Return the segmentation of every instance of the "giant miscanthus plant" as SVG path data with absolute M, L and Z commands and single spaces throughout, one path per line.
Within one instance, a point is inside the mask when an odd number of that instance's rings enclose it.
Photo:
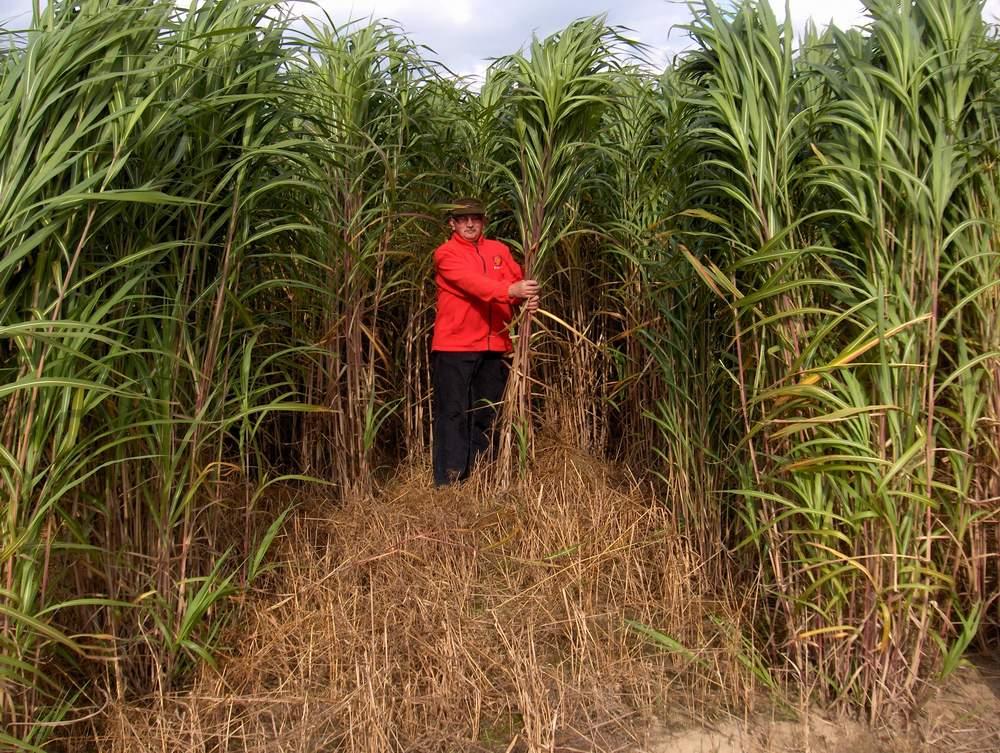
M 691 206 L 691 181 L 700 174 L 702 154 L 689 142 L 690 105 L 684 101 L 685 80 L 670 69 L 658 77 L 629 68 L 616 78 L 614 100 L 604 116 L 601 135 L 604 152 L 602 189 L 587 204 L 602 232 L 596 260 L 596 289 L 607 293 L 595 305 L 592 316 L 605 315 L 599 326 L 613 370 L 609 376 L 608 397 L 615 410 L 607 419 L 609 435 L 616 440 L 607 450 L 634 467 L 651 467 L 662 482 L 669 501 L 704 556 L 717 565 L 722 534 L 722 510 L 713 497 L 719 485 L 716 429 L 727 420 L 720 416 L 719 380 L 706 377 L 715 370 L 713 333 L 706 325 L 717 302 L 692 271 L 677 244 L 697 242 L 695 232 L 680 233 L 686 222 L 703 214 Z
M 498 63 L 478 94 L 437 79 L 399 32 L 379 24 L 299 32 L 290 57 L 286 24 L 267 3 L 207 3 L 183 13 L 171 5 L 99 2 L 49 8 L 0 63 L 0 285 L 2 577 L 0 584 L 0 743 L 43 744 L 33 718 L 64 691 L 53 669 L 107 657 L 112 696 L 171 686 L 187 667 L 210 656 L 226 594 L 259 571 L 257 492 L 251 484 L 272 478 L 275 468 L 324 473 L 348 491 L 368 490 L 379 446 L 391 451 L 397 425 L 408 450 L 424 447 L 431 252 L 444 231 L 432 208 L 459 193 L 485 193 L 502 237 L 513 237 L 529 274 L 546 280 L 549 333 L 522 325 L 510 405 L 525 453 L 530 447 L 530 386 L 536 378 L 572 397 L 571 410 L 555 414 L 574 439 L 598 448 L 622 426 L 633 446 L 622 453 L 661 477 L 690 537 L 709 555 L 740 514 L 748 580 L 759 563 L 773 610 L 766 632 L 773 665 L 837 701 L 867 706 L 873 715 L 913 697 L 925 677 L 953 667 L 995 598 L 1000 398 L 996 219 L 998 215 L 996 42 L 986 40 L 977 3 L 874 3 L 871 29 L 808 38 L 800 50 L 767 8 L 702 6 L 691 28 L 698 46 L 660 85 L 619 65 L 619 38 L 598 20 L 585 20 Z M 613 426 L 590 403 L 606 395 L 617 408 Z M 566 355 L 561 366 L 528 361 L 533 353 Z M 587 381 L 607 367 L 614 382 Z
M 831 699 L 865 706 L 874 718 L 913 699 L 924 677 L 953 667 L 976 630 L 984 606 L 982 558 L 974 559 L 983 521 L 997 517 L 988 490 L 995 480 L 979 458 L 992 457 L 990 407 L 995 381 L 995 251 L 990 230 L 996 179 L 987 151 L 991 80 L 978 4 L 927 2 L 873 5 L 870 34 L 830 32 L 836 44 L 808 47 L 797 65 L 792 60 L 790 27 L 778 28 L 768 7 L 747 5 L 728 15 L 708 3 L 691 28 L 702 48 L 689 58 L 695 131 L 706 159 L 700 198 L 722 232 L 688 260 L 732 314 L 733 371 L 743 431 L 730 433 L 732 451 L 745 456 L 743 521 L 765 564 L 779 609 L 775 636 L 799 678 Z
M 510 140 L 510 164 L 503 166 L 506 175 L 505 188 L 517 228 L 516 246 L 521 253 L 524 275 L 530 279 L 544 276 L 558 249 L 579 227 L 574 208 L 581 194 L 596 180 L 592 169 L 598 152 L 596 140 L 600 118 L 609 101 L 613 80 L 610 73 L 618 65 L 615 49 L 623 43 L 622 37 L 599 17 L 577 21 L 552 37 L 533 41 L 527 54 L 520 53 L 499 59 L 492 74 L 507 88 L 506 105 L 510 108 L 512 132 L 503 135 Z M 531 371 L 532 319 L 529 313 L 518 324 L 511 383 L 506 396 L 506 418 L 501 448 L 501 469 L 509 467 L 516 454 L 523 458 L 530 452 L 532 432 L 531 417 L 532 376 Z
M 854 253 L 850 271 L 862 293 L 855 301 L 856 320 L 864 327 L 839 361 L 860 364 L 822 378 L 829 391 L 808 401 L 806 423 L 820 410 L 845 415 L 844 433 L 819 430 L 844 451 L 860 473 L 852 487 L 831 483 L 828 494 L 845 500 L 856 561 L 866 566 L 849 574 L 843 599 L 847 630 L 861 650 L 834 644 L 818 657 L 843 680 L 838 691 L 869 704 L 874 715 L 901 697 L 911 698 L 929 673 L 953 668 L 976 631 L 990 594 L 982 589 L 989 559 L 977 553 L 979 535 L 997 519 L 992 461 L 995 456 L 996 326 L 997 255 L 994 236 L 996 172 L 992 157 L 995 132 L 988 103 L 995 94 L 995 52 L 986 47 L 980 4 L 921 1 L 901 5 L 873 3 L 870 38 L 837 34 L 838 66 L 826 70 L 826 83 L 838 96 L 824 112 L 816 181 L 831 189 L 848 212 L 839 242 Z M 866 419 L 846 419 L 846 413 L 865 411 Z M 864 352 L 874 365 L 861 366 Z
M 329 412 L 311 417 L 303 427 L 302 467 L 329 476 L 345 489 L 360 493 L 370 488 L 373 455 L 380 429 L 402 401 L 395 394 L 393 348 L 383 331 L 397 301 L 413 302 L 412 289 L 422 287 L 412 268 L 427 269 L 398 244 L 429 197 L 425 165 L 419 161 L 423 136 L 433 130 L 420 120 L 426 118 L 424 100 L 433 89 L 423 86 L 430 74 L 414 46 L 394 28 L 379 23 L 336 29 L 309 22 L 300 78 L 308 88 L 309 131 L 329 152 L 321 179 L 327 189 L 315 208 L 327 234 L 316 261 L 323 273 L 316 283 L 321 293 L 316 302 L 324 313 L 316 335 L 318 348 L 309 382 L 309 400 L 326 406 Z M 419 330 L 409 329 L 412 348 L 403 357 L 421 364 Z M 408 321 L 413 312 L 399 312 L 399 321 Z
M 225 551 L 247 548 L 223 511 L 222 480 L 237 470 L 261 472 L 253 428 L 295 393 L 285 374 L 258 355 L 257 344 L 283 341 L 271 321 L 255 321 L 244 296 L 245 265 L 268 242 L 290 244 L 306 226 L 298 221 L 307 183 L 288 180 L 289 164 L 308 153 L 291 133 L 282 68 L 284 21 L 269 3 L 216 3 L 183 13 L 169 3 L 125 4 L 97 1 L 45 8 L 20 46 L 5 55 L 0 137 L 7 158 L 0 167 L 0 235 L 3 239 L 0 368 L 4 376 L 0 471 L 4 505 L 0 626 L 3 729 L 15 731 L 5 744 L 37 744 L 54 728 L 31 725 L 38 709 L 74 692 L 69 673 L 51 675 L 76 663 L 109 658 L 112 695 L 170 686 L 184 667 L 208 657 L 219 623 L 217 610 L 241 568 Z

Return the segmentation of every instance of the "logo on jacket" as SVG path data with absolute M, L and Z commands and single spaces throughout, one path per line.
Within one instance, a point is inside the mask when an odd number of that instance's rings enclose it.
M 495 255 L 493 258 L 494 269 L 499 269 L 502 265 L 502 259 L 500 255 Z

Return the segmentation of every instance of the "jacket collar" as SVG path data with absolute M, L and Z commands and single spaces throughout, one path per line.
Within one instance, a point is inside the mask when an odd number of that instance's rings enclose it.
M 457 232 L 453 232 L 452 236 L 452 240 L 469 249 L 478 250 L 479 246 L 485 239 L 485 235 L 481 235 L 479 239 L 479 243 L 473 243 L 460 236 Z

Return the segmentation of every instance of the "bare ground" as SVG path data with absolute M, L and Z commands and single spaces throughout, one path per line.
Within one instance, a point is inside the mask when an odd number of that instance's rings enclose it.
M 502 493 L 477 478 L 460 487 L 435 491 L 424 467 L 400 476 L 377 497 L 338 507 L 313 499 L 294 514 L 274 552 L 281 565 L 239 610 L 217 670 L 205 668 L 187 690 L 112 706 L 66 747 L 114 753 L 380 751 L 704 753 L 871 753 L 1000 751 L 1000 671 L 989 661 L 963 668 L 908 724 L 877 732 L 852 720 L 831 720 L 816 712 L 792 714 L 767 702 L 739 658 L 748 648 L 739 638 L 752 598 L 723 580 L 723 567 L 697 556 L 661 501 L 590 458 L 553 443 L 542 450 L 532 480 Z M 659 643 L 640 627 L 655 628 Z

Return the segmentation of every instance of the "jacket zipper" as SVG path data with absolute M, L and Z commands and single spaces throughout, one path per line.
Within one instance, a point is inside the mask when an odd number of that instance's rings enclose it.
M 493 308 L 492 302 L 487 302 L 489 314 L 488 317 L 489 321 L 486 342 L 486 350 L 490 351 L 490 340 L 492 332 Z M 486 263 L 480 252 L 480 247 L 478 239 L 474 245 L 483 267 L 484 275 L 488 276 L 488 272 Z

